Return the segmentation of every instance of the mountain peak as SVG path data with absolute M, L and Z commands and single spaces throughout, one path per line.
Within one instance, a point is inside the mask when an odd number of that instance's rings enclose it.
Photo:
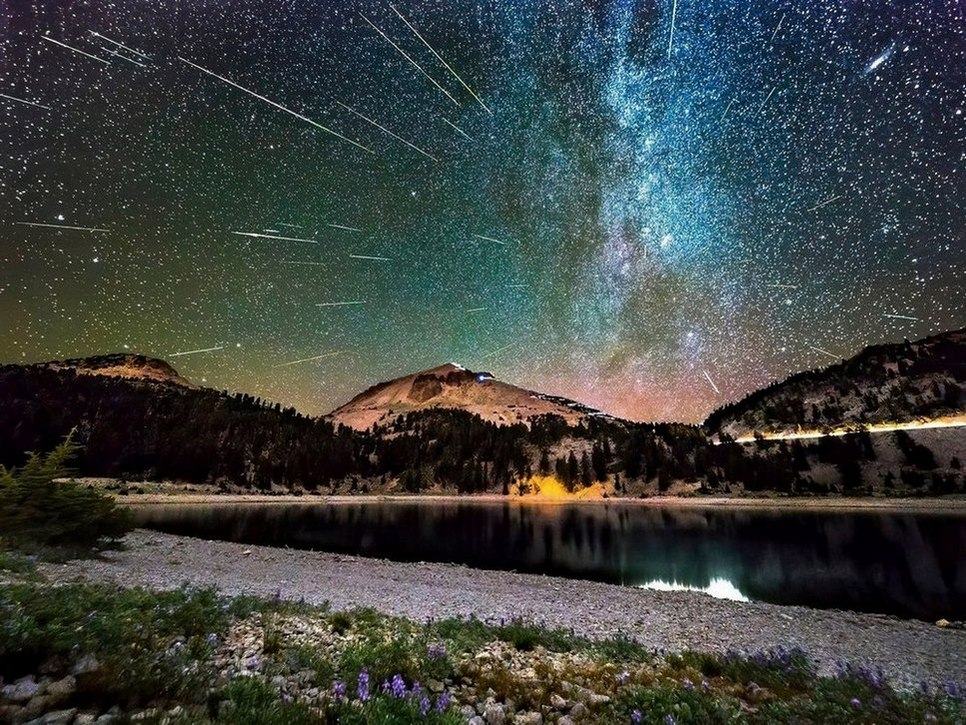
M 55 370 L 73 370 L 76 374 L 97 376 L 114 377 L 158 383 L 165 383 L 188 387 L 195 387 L 192 383 L 180 375 L 175 368 L 163 360 L 132 353 L 113 353 L 103 355 L 38 363 L 35 366 Z
M 390 423 L 396 418 L 410 412 L 434 408 L 460 409 L 473 413 L 491 422 L 504 425 L 523 423 L 542 415 L 551 414 L 561 416 L 570 424 L 577 424 L 588 417 L 602 414 L 577 402 L 528 390 L 498 380 L 489 372 L 473 371 L 453 361 L 372 386 L 333 411 L 327 416 L 335 423 L 361 430 Z

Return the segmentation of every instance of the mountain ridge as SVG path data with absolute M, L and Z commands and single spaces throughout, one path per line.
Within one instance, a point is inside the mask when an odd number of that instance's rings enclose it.
M 915 340 L 868 346 L 853 356 L 824 367 L 799 372 L 755 391 L 712 412 L 702 424 L 711 433 L 739 437 L 752 433 L 771 434 L 906 422 L 966 414 L 966 327 Z
M 372 385 L 324 416 L 327 420 L 358 430 L 388 425 L 402 415 L 431 408 L 464 410 L 499 425 L 527 423 L 543 415 L 557 415 L 573 426 L 592 417 L 613 417 L 575 401 L 522 388 L 499 380 L 488 372 L 471 370 L 457 363 L 451 362 Z
M 71 370 L 80 375 L 114 377 L 143 382 L 172 384 L 190 388 L 197 387 L 181 374 L 166 360 L 135 353 L 109 353 L 101 355 L 33 363 L 29 366 L 54 370 Z

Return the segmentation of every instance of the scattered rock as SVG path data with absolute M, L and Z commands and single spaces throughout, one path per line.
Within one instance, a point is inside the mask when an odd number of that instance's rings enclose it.
M 70 698 L 76 690 L 76 678 L 72 675 L 68 675 L 61 679 L 53 682 L 47 686 L 45 694 L 49 706 L 54 706 Z
M 29 675 L 20 679 L 9 685 L 4 686 L 0 692 L 0 696 L 9 701 L 17 703 L 21 702 L 25 702 L 29 700 L 39 693 L 40 687 L 33 675 Z
M 570 713 L 571 717 L 577 719 L 582 718 L 586 716 L 588 712 L 587 707 L 583 703 L 577 702 L 571 709 Z
M 71 674 L 78 676 L 88 674 L 96 671 L 100 668 L 100 664 L 94 655 L 90 654 L 86 654 L 76 661 L 71 670 Z
M 550 705 L 555 709 L 563 711 L 567 709 L 567 703 L 565 699 L 557 693 L 553 693 L 549 699 Z
M 77 712 L 76 708 L 74 708 L 46 713 L 43 717 L 42 720 L 43 725 L 69 725 L 73 720 Z
M 503 707 L 497 703 L 491 702 L 486 705 L 483 716 L 488 725 L 503 725 L 506 718 Z

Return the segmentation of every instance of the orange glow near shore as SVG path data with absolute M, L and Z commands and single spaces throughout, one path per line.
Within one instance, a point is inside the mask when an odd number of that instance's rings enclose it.
M 526 498 L 554 500 L 575 500 L 598 499 L 603 498 L 603 486 L 599 483 L 595 483 L 588 487 L 574 492 L 568 492 L 563 482 L 553 475 L 537 475 L 528 480 L 530 491 L 521 497 Z
M 903 430 L 913 430 L 954 428 L 966 426 L 966 415 L 923 421 L 912 421 L 897 423 L 889 423 L 867 424 L 863 429 L 871 433 L 879 433 Z M 808 430 L 789 432 L 767 432 L 759 433 L 757 439 L 770 440 L 788 440 L 815 439 L 828 436 L 843 436 L 853 434 L 857 432 L 856 428 L 840 428 L 827 432 L 816 430 Z M 734 442 L 743 443 L 756 441 L 756 435 L 749 435 L 736 438 Z

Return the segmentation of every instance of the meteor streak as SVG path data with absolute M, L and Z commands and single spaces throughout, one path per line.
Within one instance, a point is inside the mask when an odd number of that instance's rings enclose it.
M 224 349 L 224 346 L 217 346 L 215 347 L 205 348 L 173 353 L 167 355 L 169 358 L 210 352 L 217 351 Z
M 144 53 L 129 47 L 119 42 L 105 36 L 93 30 L 88 30 L 92 35 L 129 52 L 146 60 L 151 60 L 151 57 Z
M 133 59 L 127 57 L 116 50 L 102 46 L 101 49 L 105 52 L 111 55 L 143 68 L 146 67 L 145 64 Z
M 465 312 L 470 313 L 480 312 L 485 310 L 487 308 L 483 307 L 477 307 L 475 308 L 469 308 L 465 310 Z
M 821 208 L 831 203 L 840 199 L 845 195 L 839 195 L 830 197 L 810 208 L 807 211 L 811 212 Z
M 761 111 L 770 99 L 776 90 L 777 86 L 773 86 L 769 93 L 760 105 L 758 110 Z
M 384 132 L 399 141 L 434 161 L 438 161 L 438 159 L 427 152 L 391 131 L 377 122 L 343 103 L 337 101 L 338 105 Z
M 668 49 L 668 59 L 670 59 L 672 51 L 676 17 L 677 0 L 673 0 L 670 33 Z
M 362 233 L 364 230 L 354 227 L 338 224 L 330 223 L 326 226 L 337 229 L 349 231 Z
M 304 228 L 298 225 L 289 223 L 280 222 L 279 225 L 284 227 L 299 229 Z
M 482 240 L 492 242 L 504 246 L 508 245 L 506 242 L 490 237 L 478 234 L 473 234 L 472 236 Z
M 336 351 L 310 357 L 278 364 L 276 367 L 280 367 L 293 365 L 306 362 L 316 361 L 335 356 L 340 354 L 344 351 Z
M 513 347 L 517 343 L 511 343 L 497 349 L 484 354 L 480 356 L 480 359 L 485 359 L 490 357 L 495 356 Z
M 724 111 L 719 119 L 719 122 L 723 121 L 729 112 L 735 102 L 735 98 L 732 98 Z
M 387 257 L 379 256 L 362 255 L 352 254 L 348 254 L 349 258 L 363 260 L 386 261 L 391 261 L 391 259 Z
M 407 26 L 416 36 L 473 97 L 481 106 L 485 110 L 492 115 L 492 110 L 486 106 L 480 98 L 443 58 L 439 54 L 405 17 L 390 3 L 390 7 L 393 11 Z
M 899 314 L 892 314 L 884 313 L 883 316 L 887 318 L 899 319 L 906 320 L 915 321 L 919 321 L 920 318 Z
M 49 107 L 39 103 L 23 99 L 13 96 L 8 95 L 0 92 L 0 98 L 4 98 L 13 101 L 24 104 L 41 108 L 47 110 L 53 110 Z
M 237 235 L 247 237 L 279 240 L 284 241 L 289 241 L 319 244 L 319 242 L 315 240 L 302 238 L 296 238 L 278 235 L 259 233 L 251 232 L 233 231 L 230 233 Z
M 772 35 L 769 42 L 773 42 L 781 28 L 785 18 L 785 14 L 783 14 Z
M 92 59 L 109 66 L 109 61 L 103 59 L 95 55 L 91 54 L 55 39 L 45 35 L 40 38 L 45 40 Z
M 304 261 L 292 260 L 279 260 L 277 263 L 292 265 L 320 266 L 325 266 L 325 264 L 321 262 Z M 277 262 L 271 262 L 273 264 Z
M 454 124 L 445 118 L 441 119 L 448 125 L 468 140 L 473 141 L 474 139 L 468 135 L 468 134 L 459 127 Z
M 771 288 L 782 289 L 799 289 L 799 285 L 786 284 L 782 284 L 774 283 L 776 284 L 771 284 L 765 285 Z
M 821 348 L 816 347 L 811 345 L 807 345 L 808 348 L 812 350 L 828 356 L 837 359 L 841 359 L 841 357 Z
M 329 307 L 350 306 L 363 305 L 367 303 L 364 301 L 334 301 L 330 302 L 325 302 L 317 303 L 316 306 L 321 307 Z
M 110 231 L 110 229 L 76 226 L 49 223 L 27 222 L 15 222 L 16 224 L 31 227 L 36 227 L 60 229 L 81 231 L 101 233 L 105 233 Z
M 713 389 L 714 389 L 715 393 L 720 395 L 720 391 L 714 382 L 711 378 L 707 371 L 702 371 L 705 377 Z
M 459 102 L 434 79 L 411 57 L 395 43 L 381 30 L 375 25 L 364 15 L 360 12 L 360 16 L 384 39 L 438 89 L 450 99 L 455 105 L 460 106 Z
M 179 60 L 205 73 L 262 101 L 336 137 L 370 154 L 374 154 L 373 150 L 303 115 L 292 110 L 225 77 L 217 74 L 178 55 Z

